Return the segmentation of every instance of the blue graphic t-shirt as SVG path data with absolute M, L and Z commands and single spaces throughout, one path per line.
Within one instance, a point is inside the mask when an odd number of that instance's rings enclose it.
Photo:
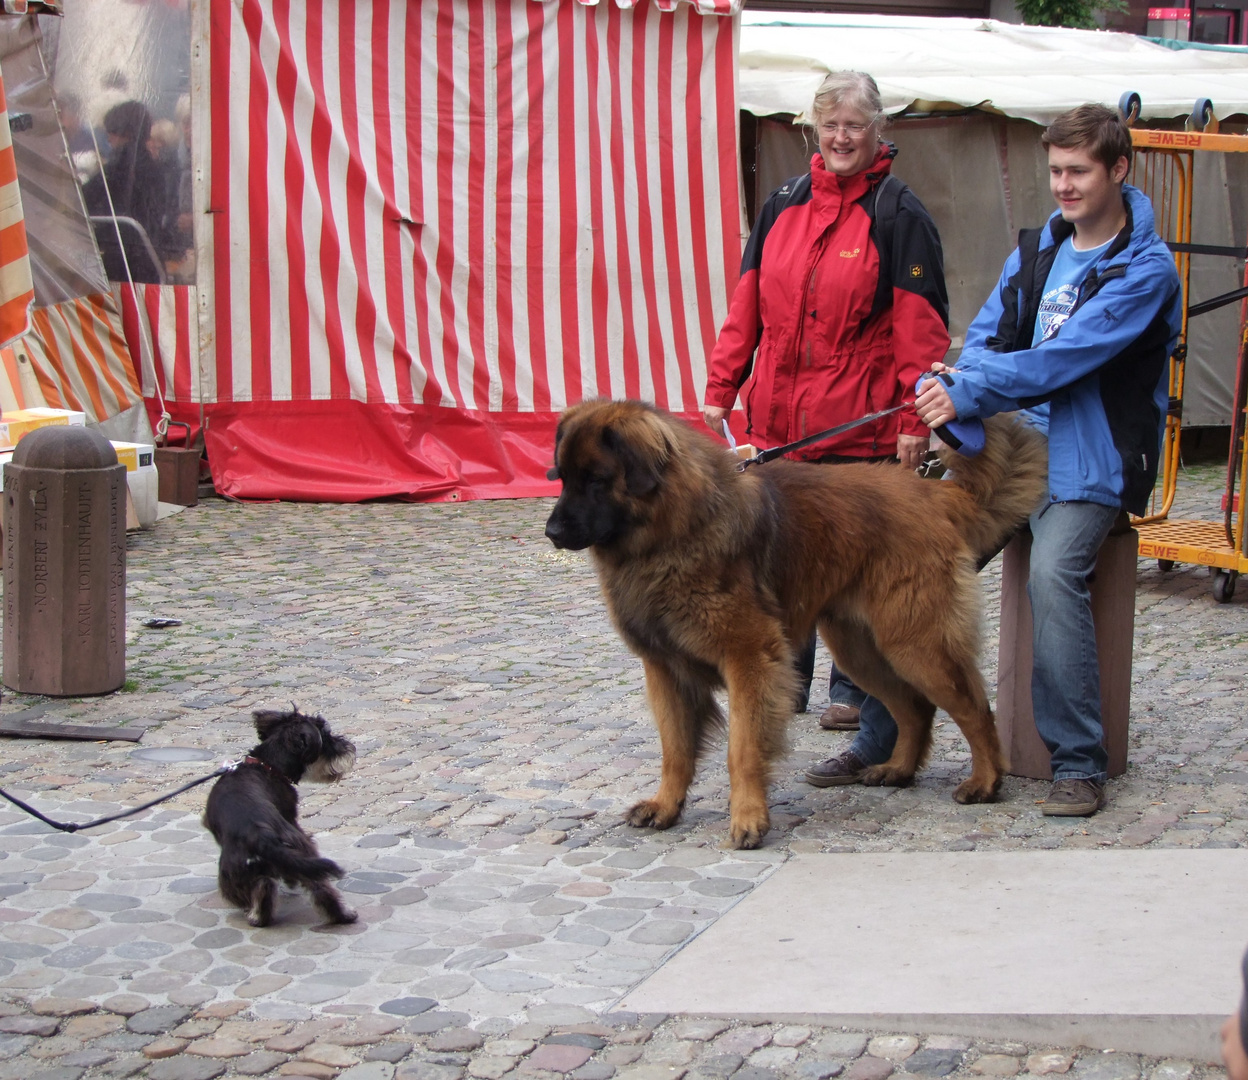
M 1097 260 L 1111 241 L 1085 251 L 1074 249 L 1072 236 L 1066 238 L 1059 246 L 1045 284 L 1036 321 L 1032 344 L 1032 348 L 1053 336 L 1071 314 L 1078 300 L 1079 289 L 1093 263 Z

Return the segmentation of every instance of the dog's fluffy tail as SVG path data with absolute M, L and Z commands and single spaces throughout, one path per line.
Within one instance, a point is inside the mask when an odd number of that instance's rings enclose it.
M 289 883 L 330 878 L 338 879 L 343 877 L 345 872 L 337 863 L 328 858 L 310 855 L 286 843 L 277 837 L 266 837 L 259 846 L 259 856 L 275 876 L 280 876 Z
M 1014 414 L 1005 414 L 985 420 L 985 449 L 976 457 L 964 457 L 946 446 L 939 449 L 939 456 L 955 483 L 970 495 L 977 512 L 967 525 L 967 543 L 981 558 L 993 555 L 1040 505 L 1048 490 L 1047 441 L 1033 428 L 1025 424 Z

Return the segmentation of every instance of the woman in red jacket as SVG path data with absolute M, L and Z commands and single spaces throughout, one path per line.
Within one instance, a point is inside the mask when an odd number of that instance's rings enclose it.
M 788 181 L 771 194 L 758 215 L 744 252 L 740 279 L 709 363 L 703 419 L 716 433 L 740 393 L 751 441 L 762 447 L 782 445 L 912 398 L 917 378 L 945 357 L 950 345 L 942 253 L 935 225 L 917 197 L 889 171 L 896 150 L 880 136 L 885 119 L 876 82 L 864 72 L 838 72 L 826 76 L 811 105 L 819 149 L 807 174 Z M 911 410 L 904 411 L 800 450 L 793 456 L 816 462 L 898 461 L 916 469 L 928 448 L 929 431 Z M 830 707 L 820 720 L 824 727 L 851 730 L 858 726 L 863 695 L 833 668 Z M 808 697 L 815 652 L 813 639 L 800 661 Z M 893 723 L 882 706 L 874 702 L 882 726 Z M 857 743 L 871 735 L 865 713 Z M 860 749 L 872 755 L 880 748 L 866 745 Z

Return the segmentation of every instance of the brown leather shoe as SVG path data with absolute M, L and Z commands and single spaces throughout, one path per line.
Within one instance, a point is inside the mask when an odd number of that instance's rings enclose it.
M 1104 804 L 1103 786 L 1089 779 L 1061 779 L 1054 781 L 1048 796 L 1041 806 L 1041 811 L 1044 816 L 1073 816 L 1086 817 L 1096 813 Z
M 863 772 L 868 766 L 851 750 L 847 750 L 841 754 L 824 761 L 805 771 L 805 777 L 808 783 L 814 786 L 823 787 L 845 785 L 859 783 Z
M 859 719 L 860 711 L 859 707 L 842 703 L 833 703 L 819 716 L 819 725 L 826 730 L 854 731 L 859 729 Z

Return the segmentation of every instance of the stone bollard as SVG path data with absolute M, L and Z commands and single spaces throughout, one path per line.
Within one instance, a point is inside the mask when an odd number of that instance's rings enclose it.
M 3 684 L 18 692 L 56 696 L 72 696 L 105 693 L 122 687 L 125 675 L 126 471 L 108 440 L 92 428 L 59 426 L 37 429 L 21 439 L 4 471 L 4 585 Z

